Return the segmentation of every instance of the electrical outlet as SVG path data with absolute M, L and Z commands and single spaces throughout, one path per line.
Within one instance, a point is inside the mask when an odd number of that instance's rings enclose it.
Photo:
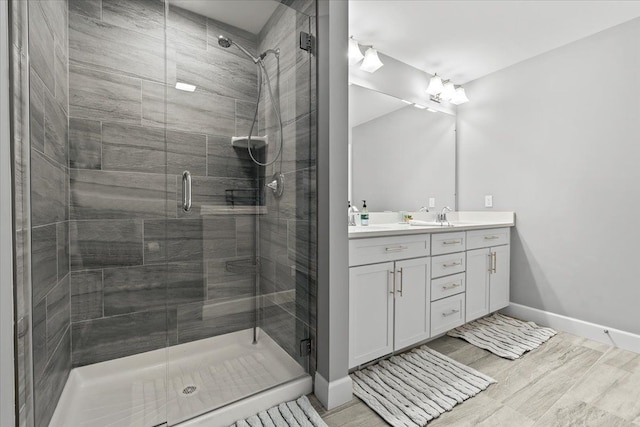
M 485 207 L 488 208 L 492 208 L 493 206 L 493 196 L 491 195 L 485 195 Z
M 429 200 L 428 207 L 431 208 L 435 208 L 436 204 L 435 203 L 435 198 L 429 198 Z

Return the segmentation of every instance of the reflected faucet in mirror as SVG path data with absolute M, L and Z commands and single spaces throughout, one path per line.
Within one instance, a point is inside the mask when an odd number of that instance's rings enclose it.
M 356 218 L 359 212 L 360 211 L 356 208 L 358 207 L 352 206 L 349 201 L 348 216 L 348 225 L 351 226 L 356 226 Z

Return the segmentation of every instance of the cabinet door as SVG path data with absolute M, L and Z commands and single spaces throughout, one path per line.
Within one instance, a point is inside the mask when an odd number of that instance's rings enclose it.
M 350 268 L 349 281 L 349 368 L 354 367 L 393 352 L 393 278 L 394 264 L 390 262 Z
M 490 274 L 490 287 L 489 294 L 490 298 L 489 309 L 491 313 L 509 305 L 510 289 L 510 245 L 491 247 L 492 253 L 495 253 L 494 258 L 494 265 L 495 271 Z
M 489 270 L 490 266 L 490 249 L 486 248 L 467 251 L 466 255 L 467 259 L 466 268 L 466 322 L 472 321 L 489 313 L 489 286 L 490 274 Z
M 430 315 L 429 311 L 430 303 L 430 258 L 420 258 L 396 262 L 395 325 L 395 331 L 394 350 L 398 350 L 409 346 L 428 338 L 430 333 Z

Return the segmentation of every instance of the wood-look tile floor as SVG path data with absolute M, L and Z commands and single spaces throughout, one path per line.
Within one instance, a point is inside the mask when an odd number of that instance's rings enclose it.
M 502 426 L 517 427 L 540 426 L 574 426 L 633 427 L 640 426 L 640 354 L 626 351 L 569 334 L 561 332 L 537 349 L 514 361 L 503 359 L 459 339 L 443 336 L 429 343 L 429 347 L 495 378 L 498 382 L 476 396 L 466 401 L 429 423 L 428 427 L 457 426 Z M 386 422 L 360 400 L 354 397 L 353 401 L 327 412 L 314 397 L 310 396 L 312 402 L 329 427 L 386 426 Z

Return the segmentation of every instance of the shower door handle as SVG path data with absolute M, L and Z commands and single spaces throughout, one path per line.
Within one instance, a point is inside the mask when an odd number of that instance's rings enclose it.
M 184 171 L 182 175 L 182 207 L 185 212 L 189 212 L 191 210 L 192 202 L 192 198 L 191 181 L 192 183 L 191 175 L 189 171 Z

